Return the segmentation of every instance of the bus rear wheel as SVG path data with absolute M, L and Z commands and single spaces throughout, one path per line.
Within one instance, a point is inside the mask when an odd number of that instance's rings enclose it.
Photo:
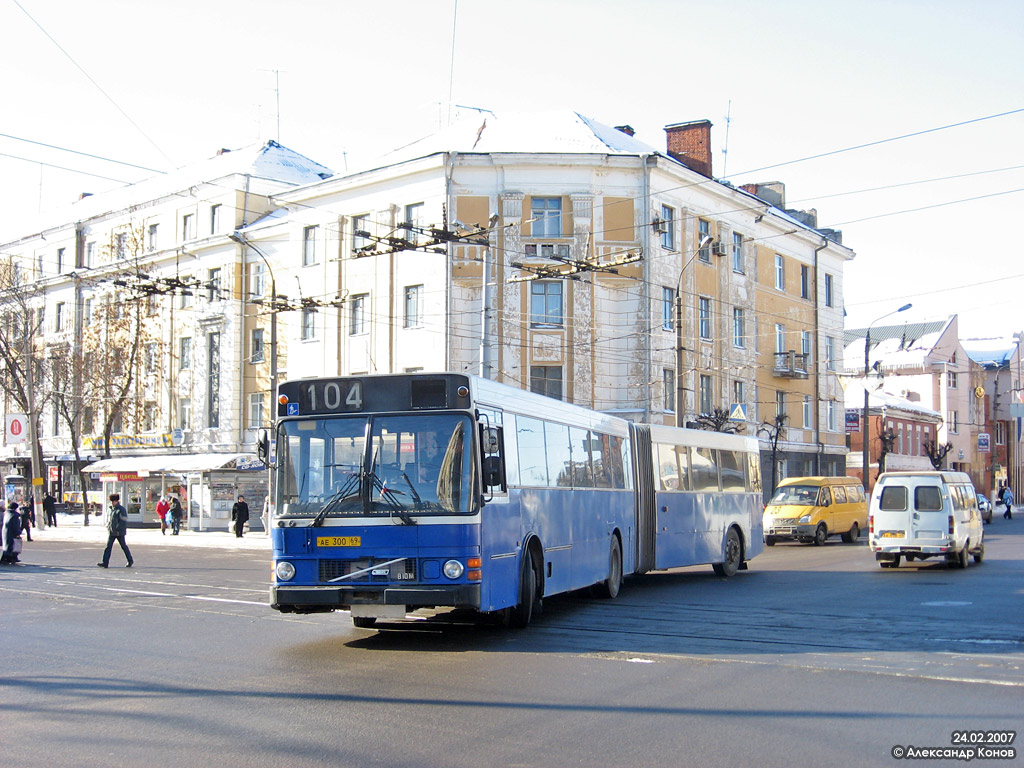
M 713 570 L 718 576 L 727 577 L 735 576 L 742 563 L 742 547 L 739 536 L 735 528 L 731 528 L 727 531 L 724 549 L 724 558 L 723 562 L 713 564 Z
M 516 628 L 524 628 L 529 625 L 533 617 L 535 603 L 537 602 L 537 577 L 534 560 L 531 554 L 526 553 L 523 558 L 521 573 L 519 596 L 519 603 L 510 610 L 509 625 Z
M 612 600 L 618 596 L 623 578 L 622 552 L 618 537 L 613 534 L 610 548 L 609 559 L 609 571 L 606 580 L 598 585 L 598 596 Z

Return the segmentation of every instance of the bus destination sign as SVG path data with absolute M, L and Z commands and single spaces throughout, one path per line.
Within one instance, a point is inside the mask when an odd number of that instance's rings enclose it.
M 313 379 L 306 381 L 289 382 L 281 386 L 280 393 L 288 398 L 281 406 L 279 415 L 306 415 L 361 411 L 364 406 L 363 381 L 359 379 Z

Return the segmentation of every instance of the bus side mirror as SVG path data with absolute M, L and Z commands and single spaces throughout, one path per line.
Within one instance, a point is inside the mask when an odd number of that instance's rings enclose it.
M 486 487 L 494 487 L 502 485 L 501 459 L 495 455 L 491 455 L 484 458 L 484 478 Z
M 500 449 L 500 440 L 498 427 L 488 427 L 483 430 L 483 452 L 487 455 L 498 454 Z
M 265 465 L 269 465 L 270 443 L 269 430 L 261 429 L 258 434 L 257 441 L 257 456 Z

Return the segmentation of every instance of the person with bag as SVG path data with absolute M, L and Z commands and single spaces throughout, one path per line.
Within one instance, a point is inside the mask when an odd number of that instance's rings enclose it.
M 118 542 L 128 561 L 126 567 L 131 568 L 135 562 L 125 541 L 125 534 L 127 529 L 128 513 L 124 506 L 120 504 L 120 495 L 115 493 L 109 496 L 110 504 L 107 521 L 108 538 L 101 562 L 96 565 L 107 569 L 114 541 Z
M 159 518 L 161 534 L 166 536 L 167 522 L 167 515 L 170 509 L 170 506 L 165 497 L 162 495 L 156 505 L 155 510 Z
M 1004 519 L 1012 519 L 1012 505 L 1014 501 L 1014 495 L 1009 485 L 1005 485 L 1001 498 L 1006 507 L 1004 514 Z
M 20 537 L 22 530 L 22 519 L 16 502 L 11 502 L 5 513 L 2 530 L 2 555 L 0 555 L 0 564 L 7 565 L 14 565 L 19 562 L 19 557 L 22 543 Z
M 177 496 L 173 496 L 171 500 L 170 511 L 172 531 L 172 535 L 179 535 L 183 512 L 180 502 Z
M 243 529 L 250 516 L 249 508 L 242 495 L 238 495 L 238 501 L 232 506 L 231 518 L 234 523 L 234 530 L 236 537 L 243 538 Z

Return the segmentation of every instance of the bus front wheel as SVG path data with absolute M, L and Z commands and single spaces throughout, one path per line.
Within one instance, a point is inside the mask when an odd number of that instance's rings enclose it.
M 609 558 L 609 571 L 606 580 L 598 584 L 598 592 L 600 597 L 611 599 L 618 597 L 623 578 L 623 569 L 621 545 L 617 536 L 612 536 Z
M 526 552 L 522 562 L 519 596 L 519 603 L 511 611 L 509 623 L 512 627 L 523 628 L 529 625 L 532 619 L 537 598 L 537 576 L 533 556 Z
M 714 571 L 718 576 L 729 577 L 734 576 L 739 569 L 742 563 L 742 547 L 739 536 L 735 528 L 730 528 L 727 532 L 725 541 L 723 562 L 713 564 Z

